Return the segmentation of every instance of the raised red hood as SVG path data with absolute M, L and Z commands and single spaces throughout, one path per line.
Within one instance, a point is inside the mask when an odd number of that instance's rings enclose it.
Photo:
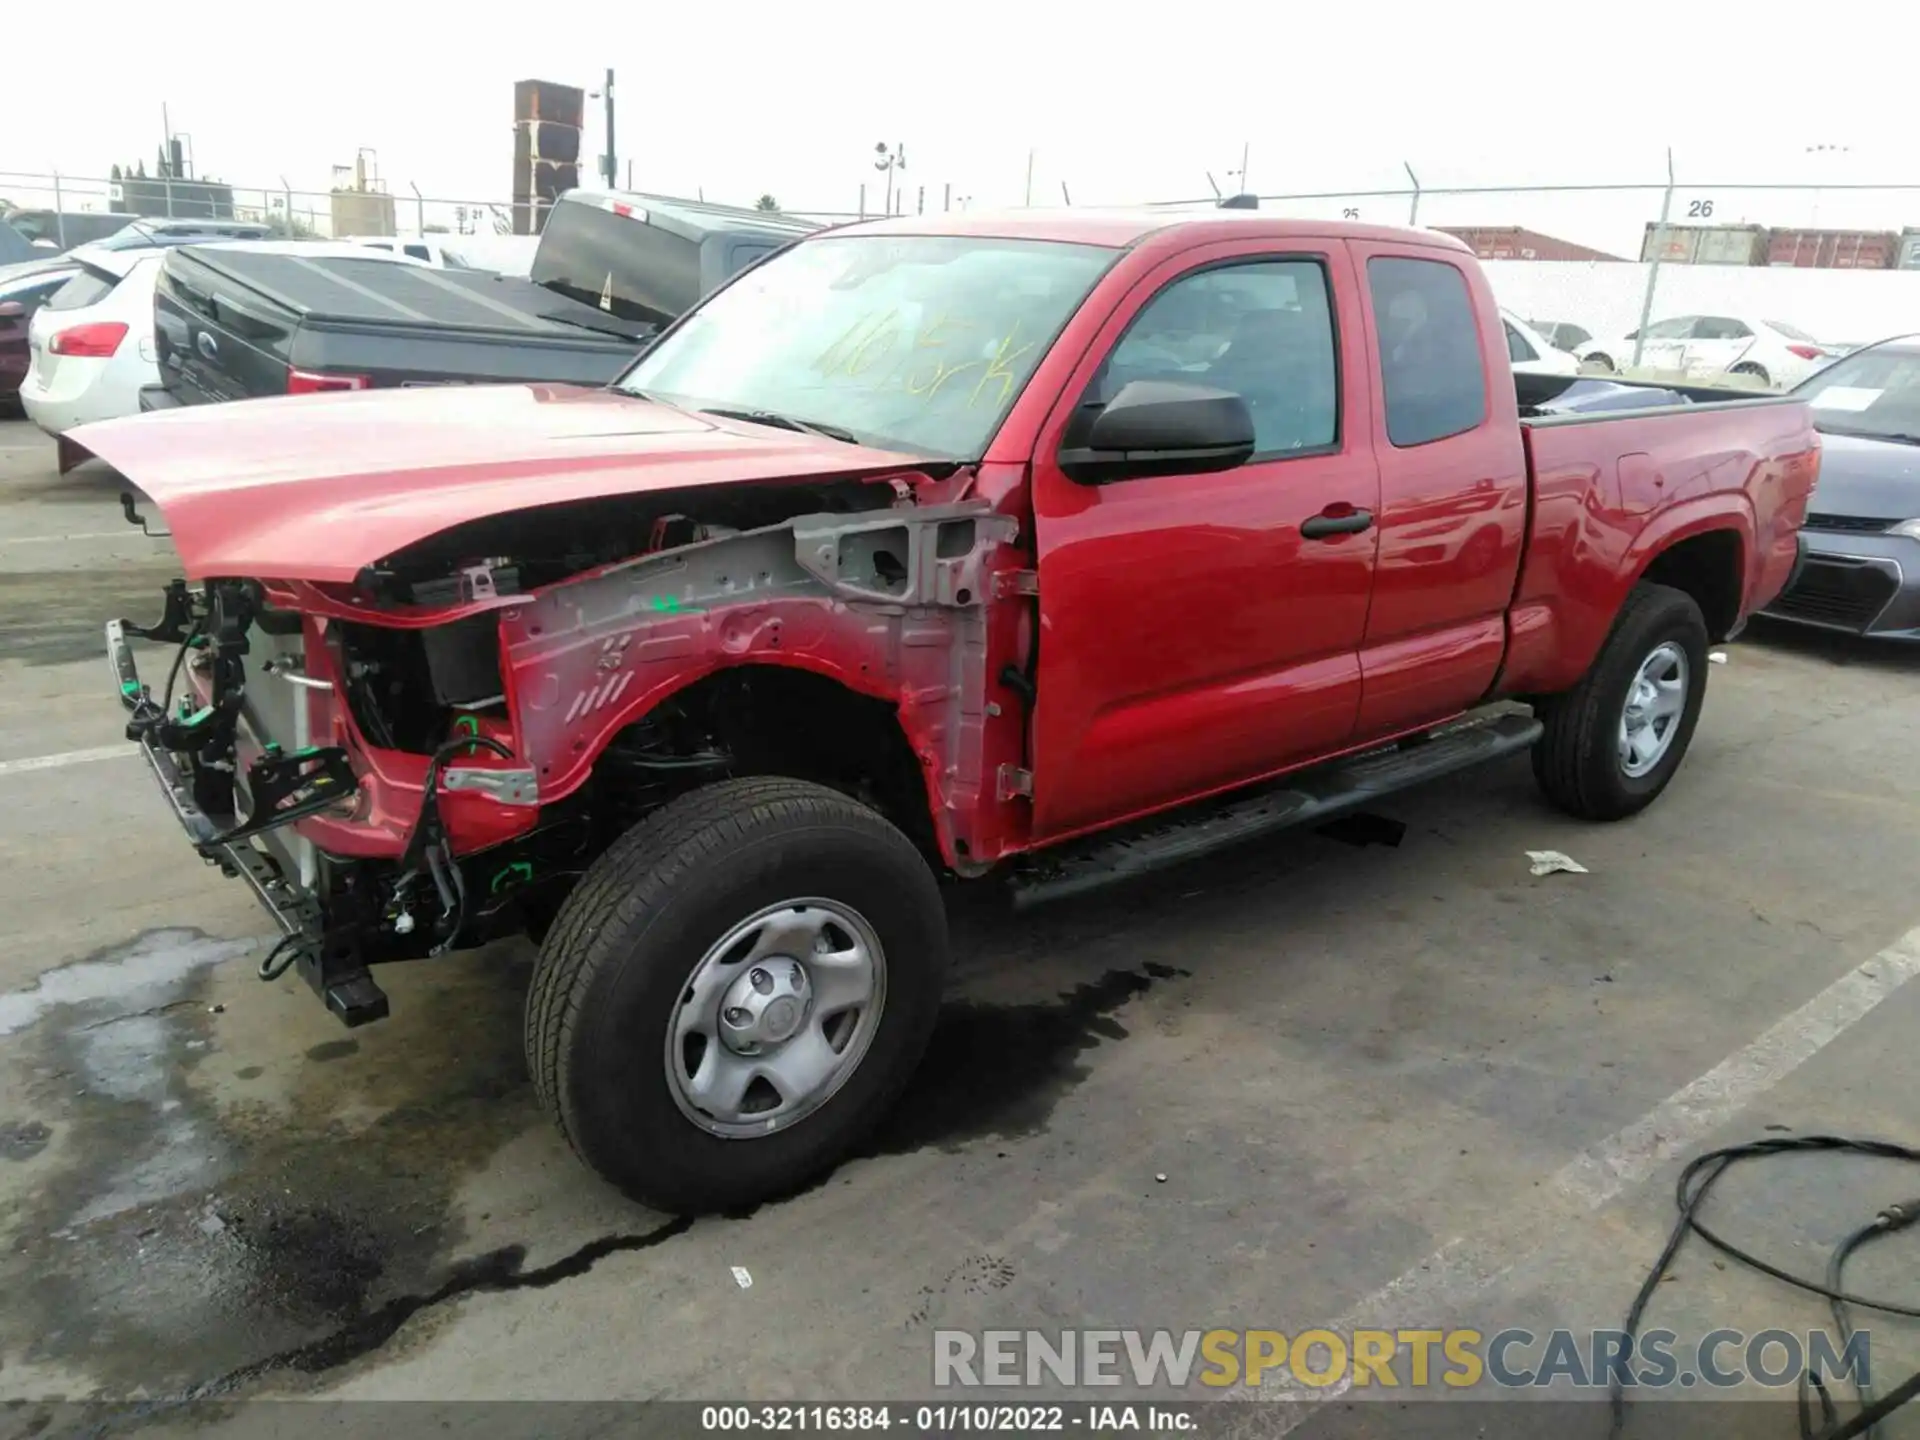
M 367 565 L 457 524 L 499 513 L 584 499 L 747 482 L 796 481 L 910 471 L 922 462 L 908 456 L 762 426 L 712 419 L 608 391 L 556 385 L 431 387 L 299 396 L 196 406 L 81 427 L 66 437 L 125 475 L 158 505 L 190 579 L 219 575 L 349 582 Z

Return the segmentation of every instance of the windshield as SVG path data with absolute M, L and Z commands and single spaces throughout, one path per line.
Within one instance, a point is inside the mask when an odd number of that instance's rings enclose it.
M 1920 437 L 1920 346 L 1910 344 L 1861 351 L 1832 364 L 1801 384 L 1793 393 L 1809 402 L 1817 429 L 1826 432 L 1890 439 Z
M 854 235 L 805 241 L 762 265 L 716 295 L 644 355 L 617 385 L 685 408 L 764 412 L 849 433 L 863 443 L 952 460 L 978 459 L 1054 338 L 1118 253 L 1110 249 L 1054 242 L 952 237 Z

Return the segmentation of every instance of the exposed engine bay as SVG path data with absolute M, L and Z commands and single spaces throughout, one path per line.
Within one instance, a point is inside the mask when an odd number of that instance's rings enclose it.
M 352 586 L 251 578 L 172 583 L 158 624 L 108 627 L 131 737 L 142 742 L 202 856 L 250 882 L 284 932 L 261 972 L 270 979 L 295 965 L 347 1024 L 380 1018 L 388 1005 L 367 967 L 544 930 L 573 882 L 630 825 L 687 790 L 723 777 L 775 772 L 817 778 L 892 813 L 934 859 L 985 869 L 972 815 L 994 790 L 979 732 L 987 721 L 987 603 L 1018 526 L 982 502 L 917 506 L 870 482 L 702 492 L 697 505 L 600 500 L 485 518 L 366 567 Z M 175 647 L 159 693 L 139 680 L 128 637 Z

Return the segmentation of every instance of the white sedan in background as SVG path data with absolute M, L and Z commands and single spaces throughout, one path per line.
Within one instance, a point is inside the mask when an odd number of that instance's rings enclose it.
M 1501 310 L 1506 344 L 1511 367 L 1516 374 L 1575 376 L 1580 372 L 1580 362 L 1575 355 L 1558 349 L 1528 323 L 1510 312 Z
M 1733 375 L 1762 386 L 1789 388 L 1834 358 L 1834 350 L 1787 323 L 1750 316 L 1688 315 L 1660 321 L 1645 328 L 1639 364 L 1644 368 L 1685 373 L 1690 378 L 1711 380 Z M 1617 371 L 1633 366 L 1636 331 L 1623 336 L 1592 340 L 1575 351 L 1581 362 L 1598 371 Z
M 20 387 L 20 401 L 33 423 L 56 437 L 80 425 L 137 413 L 140 386 L 159 383 L 153 332 L 154 290 L 164 249 L 87 252 L 77 272 L 34 314 L 28 331 L 29 369 Z

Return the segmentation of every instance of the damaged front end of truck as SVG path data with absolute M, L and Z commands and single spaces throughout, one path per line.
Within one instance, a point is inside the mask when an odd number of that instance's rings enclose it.
M 574 882 L 638 818 L 690 789 L 727 776 L 775 773 L 818 779 L 866 799 L 899 822 L 936 862 L 972 874 L 1003 848 L 980 824 L 1019 753 L 1018 722 L 989 699 L 989 654 L 1027 645 L 1030 628 L 993 601 L 1021 592 L 1016 521 L 967 496 L 964 480 L 881 467 L 877 473 L 596 497 L 462 520 L 365 564 L 348 580 L 270 574 L 174 580 L 157 623 L 109 622 L 106 643 L 128 726 L 199 855 L 251 887 L 281 931 L 260 972 L 270 980 L 294 967 L 348 1026 L 384 1017 L 389 1005 L 370 968 L 544 930 Z

